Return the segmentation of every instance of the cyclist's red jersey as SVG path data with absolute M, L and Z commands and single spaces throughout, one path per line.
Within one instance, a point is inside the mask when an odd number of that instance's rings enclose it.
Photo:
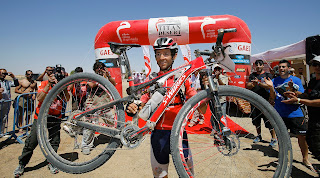
M 171 130 L 175 118 L 182 107 L 183 105 L 182 101 L 179 94 L 177 94 L 171 104 L 175 104 L 171 106 L 170 106 L 166 109 L 164 113 L 160 119 L 157 123 L 155 127 L 155 129 L 162 130 Z M 186 99 L 188 99 L 197 94 L 196 90 L 195 89 L 191 87 L 191 82 L 188 78 L 184 84 L 185 86 L 185 93 Z M 172 76 L 165 82 L 164 87 L 172 87 L 174 83 L 174 76 Z M 148 103 L 147 102 L 150 98 L 150 94 L 146 94 L 142 96 L 140 100 L 144 103 Z M 165 73 L 161 71 L 158 74 L 158 76 L 162 75 Z M 170 90 L 170 88 L 167 89 Z
M 49 109 L 49 114 L 52 115 L 56 115 L 54 116 L 61 115 L 62 106 L 63 104 L 61 100 L 56 100 L 55 98 L 55 100 L 52 104 Z M 38 88 L 38 93 L 43 92 L 44 87 L 48 84 L 48 80 L 44 81 L 42 81 Z M 36 108 L 36 113 L 35 111 L 34 119 L 38 119 L 38 116 L 42 102 L 39 102 Z M 48 92 L 52 89 L 51 85 Z

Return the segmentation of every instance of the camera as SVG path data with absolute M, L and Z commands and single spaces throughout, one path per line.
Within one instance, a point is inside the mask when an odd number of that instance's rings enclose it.
M 63 68 L 61 64 L 57 64 L 54 70 L 54 74 L 55 78 L 59 81 L 58 82 L 62 80 L 64 77 L 65 79 L 65 74 L 64 76 L 65 71 L 64 66 Z

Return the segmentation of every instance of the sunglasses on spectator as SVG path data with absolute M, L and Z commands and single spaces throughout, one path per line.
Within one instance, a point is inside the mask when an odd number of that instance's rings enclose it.
M 8 73 L 1 73 L 4 75 L 8 75 Z
M 29 75 L 27 76 L 32 75 L 32 73 L 28 73 L 25 75 Z
M 279 66 L 279 68 L 286 68 L 288 66 Z

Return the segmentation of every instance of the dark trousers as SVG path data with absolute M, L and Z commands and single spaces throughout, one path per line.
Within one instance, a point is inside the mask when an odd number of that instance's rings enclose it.
M 25 145 L 22 151 L 21 157 L 20 155 L 19 157 L 19 164 L 25 166 L 30 160 L 34 150 L 38 144 L 37 135 L 37 119 L 34 119 L 32 127 L 30 133 L 25 142 Z M 61 119 L 58 119 L 54 117 L 48 117 L 47 123 L 48 122 L 47 126 L 49 134 L 49 137 L 50 143 L 53 149 L 57 152 L 60 143 L 60 139 Z

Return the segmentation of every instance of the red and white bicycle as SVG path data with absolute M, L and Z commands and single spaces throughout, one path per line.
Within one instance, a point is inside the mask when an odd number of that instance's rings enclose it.
M 38 129 L 38 139 L 42 150 L 48 161 L 63 171 L 73 173 L 82 173 L 94 170 L 109 160 L 116 151 L 137 148 L 144 139 L 146 134 L 152 131 L 157 122 L 187 79 L 195 72 L 205 71 L 209 81 L 209 87 L 200 92 L 185 103 L 175 119 L 170 140 L 172 158 L 177 172 L 180 177 L 272 177 L 289 177 L 291 172 L 292 160 L 291 144 L 287 130 L 281 118 L 272 106 L 260 96 L 246 89 L 233 86 L 217 86 L 211 68 L 218 60 L 212 59 L 226 60 L 224 51 L 226 47 L 222 46 L 222 39 L 225 33 L 237 31 L 234 29 L 219 29 L 216 45 L 212 51 L 195 51 L 199 55 L 205 55 L 210 57 L 205 60 L 200 56 L 191 62 L 141 84 L 135 85 L 130 80 L 129 96 L 121 98 L 115 87 L 107 80 L 99 75 L 87 73 L 79 73 L 66 78 L 53 87 L 44 101 L 39 114 Z M 163 87 L 164 82 L 171 76 L 178 77 L 176 83 L 168 89 L 162 101 L 143 127 L 138 127 L 136 117 L 131 121 L 125 121 L 124 105 L 139 99 L 141 95 L 148 92 L 152 93 L 156 90 Z M 48 122 L 49 111 L 51 105 L 56 99 L 64 101 L 62 112 L 66 117 L 62 119 L 62 126 L 69 125 L 69 132 L 60 131 L 61 141 L 58 151 L 54 151 L 49 141 Z M 252 112 L 260 111 L 267 119 L 275 130 L 278 144 L 275 148 L 270 147 L 268 142 L 253 143 L 253 135 L 256 131 L 252 123 L 253 119 L 261 119 L 261 115 L 253 117 Z M 133 47 L 139 47 L 141 45 L 109 43 L 113 52 L 120 55 L 121 61 L 127 68 L 129 79 L 131 79 L 131 71 L 126 51 Z M 199 106 L 199 102 L 207 105 L 205 116 L 207 118 L 203 124 L 196 124 L 192 127 L 188 127 L 188 122 Z M 84 141 L 83 136 L 83 129 L 92 130 L 94 139 L 93 147 L 89 155 L 82 154 L 80 148 Z M 90 82 L 95 83 L 96 87 L 87 87 L 87 95 L 73 93 L 69 90 L 67 95 L 65 91 L 72 86 Z M 191 149 L 191 154 L 185 156 L 182 142 L 188 142 L 188 149 Z M 227 107 L 221 107 L 220 98 L 225 97 Z M 192 169 L 186 165 L 187 160 L 193 160 L 193 165 Z M 248 104 L 246 110 L 241 107 L 244 102 Z M 264 134 L 266 137 L 271 134 Z

